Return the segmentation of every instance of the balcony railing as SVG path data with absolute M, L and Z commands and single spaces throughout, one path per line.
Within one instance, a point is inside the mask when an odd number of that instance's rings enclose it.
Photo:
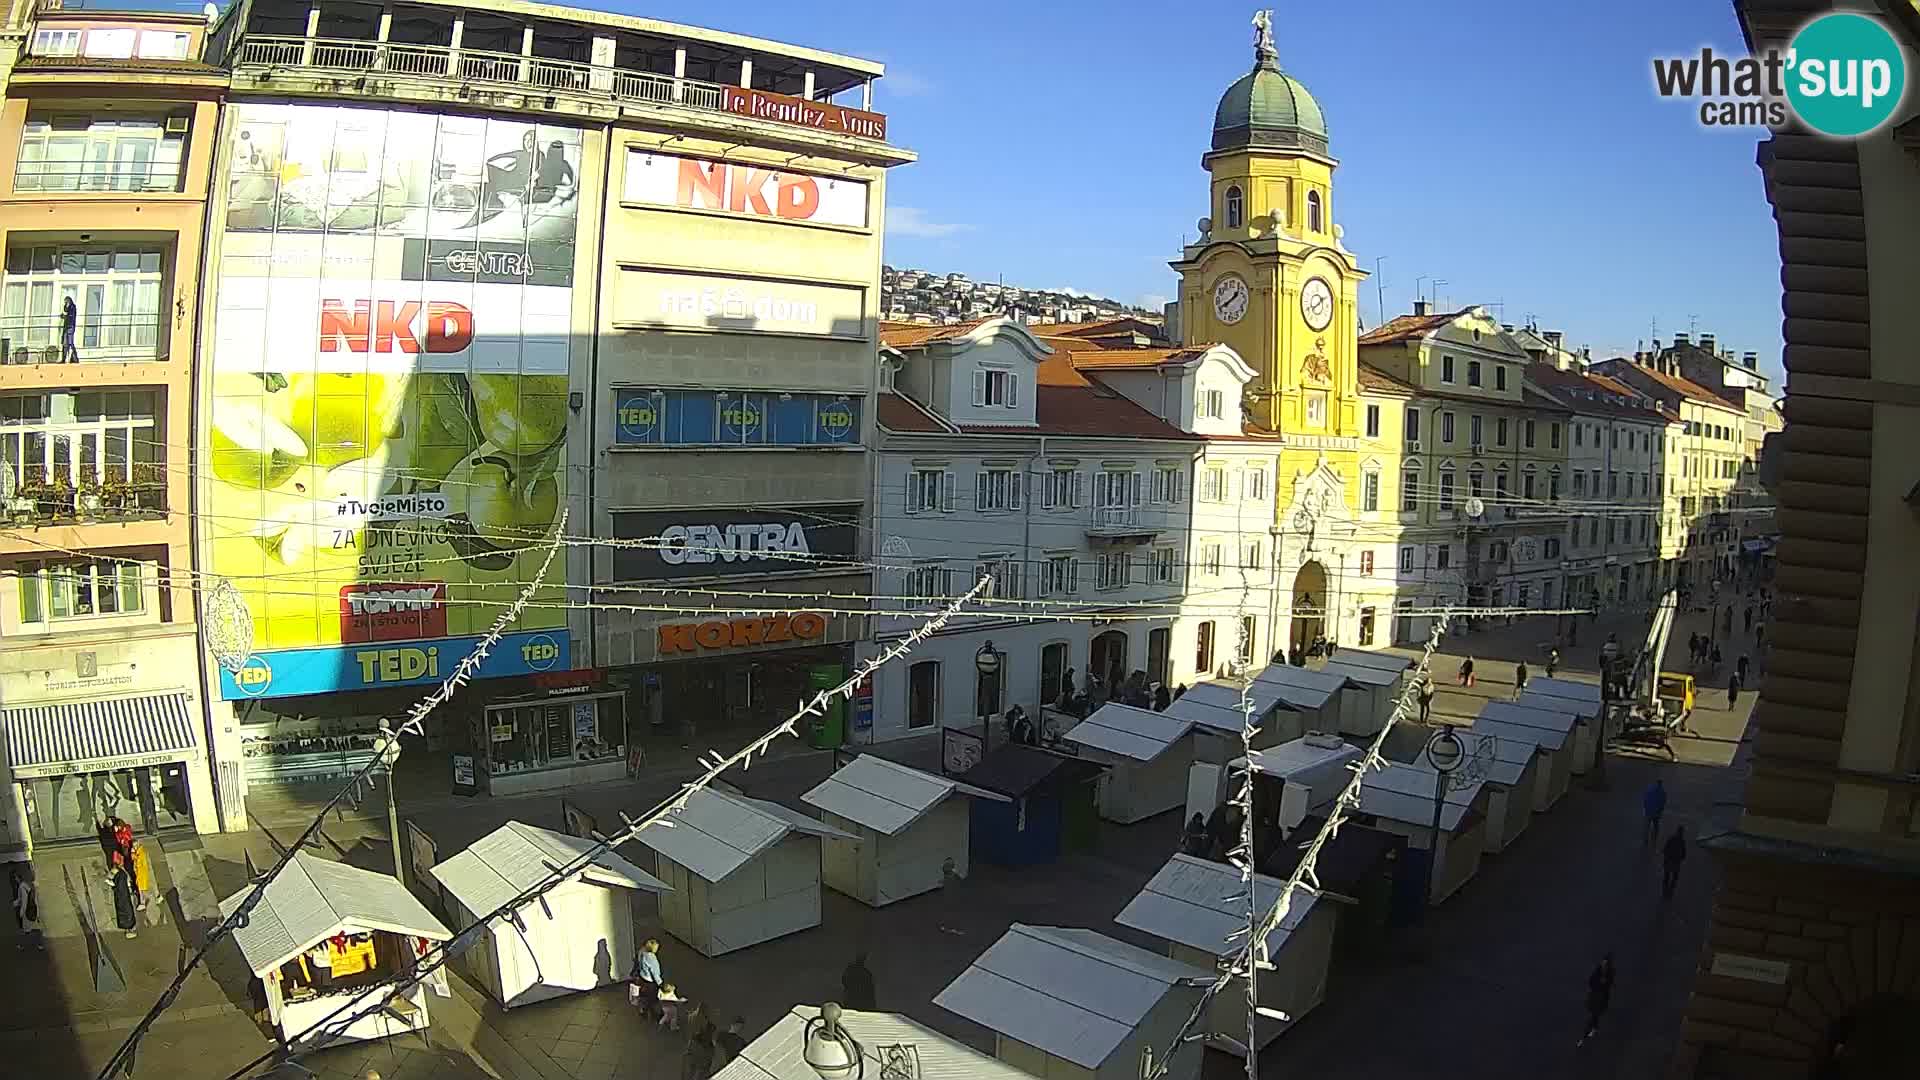
M 234 65 L 254 65 L 457 80 L 550 91 L 605 94 L 617 100 L 676 105 L 725 112 L 726 86 L 691 79 L 602 67 L 582 63 L 462 48 L 328 39 L 249 35 L 237 45 Z
M 176 162 L 102 164 L 91 166 L 67 167 L 65 162 L 37 161 L 21 161 L 17 164 L 14 190 L 18 193 L 133 193 L 176 192 L 180 190 L 181 166 Z
M 28 482 L 17 486 L 12 497 L 0 508 L 6 520 L 17 526 L 31 527 L 58 524 L 76 524 L 149 519 L 166 514 L 166 485 L 160 480 L 146 482 L 111 482 L 102 484 L 50 485 L 44 482 Z
M 0 320 L 0 363 L 6 365 L 152 361 L 161 358 L 166 332 L 162 315 L 82 315 L 69 336 L 60 320 Z

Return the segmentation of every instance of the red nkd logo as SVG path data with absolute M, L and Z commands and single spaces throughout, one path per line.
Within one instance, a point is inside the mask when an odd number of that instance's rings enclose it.
M 355 301 L 350 309 L 342 300 L 323 300 L 320 307 L 318 333 L 321 353 L 458 353 L 467 349 L 473 341 L 473 314 L 465 305 L 446 301 L 419 302 L 415 301 Z

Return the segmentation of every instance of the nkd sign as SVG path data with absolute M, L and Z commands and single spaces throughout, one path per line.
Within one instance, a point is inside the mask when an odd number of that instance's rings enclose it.
M 615 580 L 634 581 L 810 571 L 847 567 L 857 554 L 857 506 L 840 505 L 718 511 L 681 511 L 613 512 L 614 539 L 630 542 L 614 549 L 613 564 Z
M 628 149 L 623 199 L 629 203 L 728 213 L 785 221 L 855 227 L 867 225 L 868 185 L 860 180 L 815 176 L 786 169 L 692 159 L 632 148 Z

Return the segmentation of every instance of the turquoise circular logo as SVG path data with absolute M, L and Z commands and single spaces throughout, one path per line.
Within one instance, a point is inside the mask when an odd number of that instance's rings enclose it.
M 1787 64 L 1786 95 L 1796 114 L 1813 130 L 1830 136 L 1851 137 L 1870 133 L 1888 120 L 1903 99 L 1906 73 L 1904 56 L 1892 34 L 1880 22 L 1859 14 L 1837 13 L 1817 18 L 1802 28 L 1792 41 Z
M 270 690 L 272 681 L 272 670 L 268 660 L 259 656 L 251 656 L 245 660 L 238 670 L 232 674 L 240 693 L 250 697 L 259 697 L 264 695 Z

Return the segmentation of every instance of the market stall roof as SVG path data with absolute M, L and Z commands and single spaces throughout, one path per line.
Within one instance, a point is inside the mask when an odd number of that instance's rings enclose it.
M 1597 685 L 1555 677 L 1537 677 L 1528 680 L 1525 693 L 1551 698 L 1583 703 L 1597 709 L 1603 702 L 1601 688 Z
M 1360 812 L 1405 823 L 1430 826 L 1433 817 L 1434 795 L 1438 773 L 1416 765 L 1390 763 L 1383 769 L 1369 772 L 1362 782 Z M 1472 779 L 1448 790 L 1445 795 L 1441 818 L 1441 829 L 1451 832 L 1459 827 L 1483 785 L 1483 779 Z
M 1015 924 L 933 1000 L 935 1004 L 987 1028 L 1090 1070 L 1101 1066 L 1173 987 L 1186 981 L 1211 982 L 1212 974 L 1088 930 Z
M 1118 924 L 1217 956 L 1237 951 L 1246 935 L 1247 903 L 1240 871 L 1230 865 L 1183 854 L 1173 855 L 1115 919 Z M 1317 898 L 1301 888 L 1290 899 L 1288 912 L 1267 940 L 1269 956 L 1276 952 L 1311 910 Z M 1283 881 L 1264 875 L 1255 875 L 1255 900 L 1261 911 L 1269 910 L 1279 895 Z
M 1214 733 L 1240 738 L 1246 719 L 1241 711 L 1240 694 L 1236 688 L 1217 683 L 1203 683 L 1195 686 L 1169 704 L 1163 715 L 1187 720 Z M 1273 689 L 1250 686 L 1247 697 L 1255 720 L 1263 719 L 1272 709 L 1283 704 Z
M 1194 725 L 1192 721 L 1142 708 L 1108 702 L 1063 735 L 1067 741 L 1143 762 L 1155 760 L 1191 731 Z
M 874 755 L 862 754 L 800 797 L 804 803 L 893 837 L 914 824 L 955 792 L 996 801 L 1008 801 L 1006 796 L 948 778 L 914 769 Z
M 1456 729 L 1457 733 L 1464 735 L 1468 732 L 1482 733 L 1496 737 L 1504 744 L 1520 744 L 1528 742 L 1546 752 L 1560 751 L 1566 744 L 1569 732 L 1550 728 L 1525 725 L 1497 719 L 1483 715 L 1473 721 L 1470 727 Z
M 1509 787 L 1520 782 L 1526 769 L 1539 749 L 1536 741 L 1502 737 L 1497 733 L 1476 727 L 1459 729 L 1455 733 L 1462 741 L 1469 756 L 1479 752 L 1482 743 L 1490 743 L 1492 760 L 1485 777 L 1486 782 Z
M 1021 744 L 1008 744 L 988 753 L 961 777 L 966 783 L 1014 798 L 1023 797 L 1050 783 L 1070 783 L 1093 779 L 1104 771 L 1099 765 L 1064 755 Z
M 454 935 L 394 877 L 331 861 L 302 851 L 270 882 L 246 921 L 232 930 L 232 936 L 254 974 L 265 974 L 336 933 L 379 931 L 443 941 Z M 249 888 L 219 902 L 222 916 L 230 916 L 248 895 Z
M 1603 706 L 1599 701 L 1569 696 L 1559 696 L 1535 691 L 1530 680 L 1528 689 L 1514 702 L 1519 705 L 1562 712 L 1572 714 L 1578 718 L 1590 720 L 1598 717 Z
M 839 1024 L 853 1039 L 885 1065 L 884 1048 L 911 1046 L 916 1068 L 913 1080 L 1033 1080 L 1028 1074 L 899 1014 L 842 1009 Z M 818 1007 L 794 1006 L 715 1075 L 713 1080 L 819 1080 L 819 1074 L 803 1059 L 805 1025 L 819 1015 Z M 883 1069 L 874 1070 L 882 1075 L 892 1075 Z
M 1337 659 L 1328 661 L 1320 669 L 1322 673 L 1338 674 L 1346 677 L 1356 684 L 1369 687 L 1386 687 L 1395 685 L 1401 681 L 1402 673 L 1388 671 L 1379 667 L 1341 662 Z
M 1330 768 L 1340 768 L 1363 755 L 1360 748 L 1331 736 L 1305 736 L 1272 747 L 1253 751 L 1251 755 L 1234 759 L 1229 766 L 1233 768 L 1245 768 L 1250 759 L 1255 772 L 1267 776 L 1284 779 L 1310 772 L 1318 776 Z
M 1527 694 L 1518 702 L 1490 702 L 1482 706 L 1477 717 L 1512 724 L 1546 729 L 1559 733 L 1563 739 L 1573 731 L 1578 719 L 1570 707 L 1571 703 L 1555 702 L 1551 699 L 1529 699 Z M 1480 722 L 1476 718 L 1475 727 Z M 1549 749 L 1559 749 L 1558 745 Z
M 1372 667 L 1399 675 L 1403 674 L 1413 666 L 1413 662 L 1410 658 L 1393 653 L 1343 648 L 1336 648 L 1330 660 L 1349 666 Z
M 795 831 L 822 837 L 858 839 L 850 834 L 778 804 L 734 794 L 704 789 L 693 792 L 684 810 L 670 818 L 671 827 L 665 822 L 649 826 L 636 834 L 637 841 L 672 860 L 708 882 L 719 882 Z
M 1314 876 L 1320 883 L 1324 895 L 1339 894 L 1348 898 L 1358 897 L 1362 881 L 1378 872 L 1388 853 L 1404 844 L 1404 838 L 1394 833 L 1346 820 L 1321 848 L 1314 866 Z M 1277 844 L 1263 867 L 1267 874 L 1282 878 L 1292 873 L 1308 848 L 1305 844 Z M 1326 822 L 1324 816 L 1310 814 L 1300 825 L 1301 835 L 1316 835 Z
M 1338 672 L 1319 671 L 1287 664 L 1275 663 L 1265 668 L 1254 680 L 1255 687 L 1266 687 L 1283 703 L 1297 709 L 1320 709 L 1349 684 L 1347 677 Z
M 545 880 L 553 869 L 571 864 L 597 847 L 594 841 L 511 820 L 458 853 L 428 870 L 469 912 L 491 912 Z M 656 893 L 670 891 L 672 887 L 610 850 L 599 852 L 577 877 L 594 884 Z

